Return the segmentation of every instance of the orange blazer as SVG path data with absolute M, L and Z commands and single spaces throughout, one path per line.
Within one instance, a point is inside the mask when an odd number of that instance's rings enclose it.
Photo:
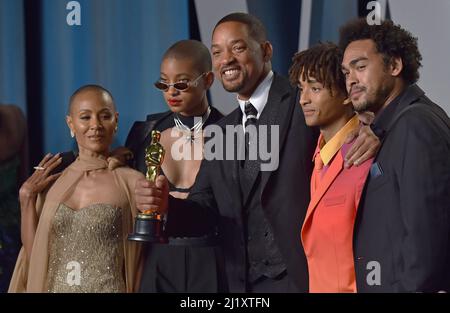
M 311 181 L 311 198 L 301 232 L 301 238 L 307 259 L 309 274 L 309 286 L 310 292 L 356 292 L 356 286 L 353 253 L 353 230 L 356 213 L 364 184 L 373 159 L 368 160 L 359 166 L 345 169 L 343 157 L 353 143 L 343 145 L 330 162 L 327 170 L 320 179 L 321 172 L 314 169 Z

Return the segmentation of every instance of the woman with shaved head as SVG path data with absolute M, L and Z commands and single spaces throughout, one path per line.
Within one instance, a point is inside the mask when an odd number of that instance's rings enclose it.
M 203 129 L 208 125 L 216 123 L 223 115 L 208 103 L 207 92 L 214 80 L 210 52 L 201 42 L 194 40 L 183 40 L 175 43 L 164 54 L 161 62 L 159 78 L 154 86 L 161 91 L 170 111 L 148 116 L 146 122 L 136 122 L 129 134 L 126 145 L 131 149 L 135 157 L 133 167 L 144 173 L 146 169 L 144 159 L 144 149 L 149 145 L 151 131 L 155 129 L 161 131 L 161 143 L 166 151 L 162 171 L 169 181 L 170 194 L 177 198 L 187 198 L 194 183 L 202 161 L 204 140 Z M 163 229 L 168 237 L 168 244 L 150 246 L 146 257 L 141 286 L 141 292 L 215 292 L 224 291 L 224 280 L 220 275 L 221 253 L 217 245 L 216 230 L 208 223 L 199 221 L 200 226 L 187 229 L 190 221 L 178 219 L 172 227 Z M 189 236 L 179 235 L 188 231 Z
M 94 85 L 88 85 L 77 90 L 70 99 L 69 113 L 66 119 L 71 135 L 77 142 L 79 154 L 76 160 L 61 173 L 55 173 L 55 169 L 61 164 L 61 154 L 47 154 L 35 168 L 35 172 L 27 179 L 20 189 L 19 194 L 21 213 L 21 234 L 23 246 L 18 258 L 9 291 L 18 292 L 133 292 L 138 284 L 138 266 L 140 251 L 138 244 L 127 240 L 127 236 L 132 230 L 135 212 L 133 189 L 137 179 L 144 177 L 141 173 L 123 166 L 111 170 L 110 147 L 117 129 L 118 116 L 111 94 L 104 88 Z

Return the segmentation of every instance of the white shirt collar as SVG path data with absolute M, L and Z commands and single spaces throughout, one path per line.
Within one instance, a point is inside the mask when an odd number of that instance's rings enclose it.
M 269 72 L 264 79 L 255 90 L 251 96 L 248 100 L 241 100 L 237 95 L 237 100 L 238 100 L 240 108 L 243 114 L 242 123 L 244 127 L 246 119 L 244 108 L 245 108 L 245 103 L 249 101 L 258 111 L 257 118 L 259 119 L 260 115 L 262 112 L 267 102 L 271 85 L 273 81 L 273 77 L 274 75 L 273 71 L 269 71 Z

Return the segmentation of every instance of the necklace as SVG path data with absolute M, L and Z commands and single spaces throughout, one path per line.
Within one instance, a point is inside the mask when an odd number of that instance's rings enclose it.
M 177 114 L 174 115 L 174 119 L 175 127 L 184 134 L 186 141 L 186 142 L 190 142 L 192 143 L 198 138 L 197 134 L 202 130 L 204 124 L 208 118 L 210 114 L 211 110 L 209 106 L 208 106 L 207 110 L 204 115 L 200 118 L 198 117 L 194 117 L 194 120 L 198 119 L 198 121 L 191 127 L 189 127 L 183 123 Z

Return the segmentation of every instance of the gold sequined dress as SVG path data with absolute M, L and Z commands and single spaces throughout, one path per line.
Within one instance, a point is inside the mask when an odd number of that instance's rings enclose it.
M 48 292 L 126 292 L 124 272 L 124 258 L 122 244 L 123 240 L 122 221 L 122 209 L 108 204 L 93 204 L 75 211 L 64 204 L 60 204 L 52 222 L 49 239 L 49 260 L 46 286 Z
M 134 170 L 124 167 L 114 168 L 110 159 L 80 154 L 77 159 L 63 171 L 60 177 L 47 189 L 38 195 L 36 203 L 36 212 L 39 219 L 30 256 L 27 256 L 25 249 L 21 248 L 8 291 L 15 292 L 135 292 L 140 280 L 139 264 L 141 257 L 141 247 L 138 243 L 127 240 L 127 235 L 133 231 L 133 222 L 137 212 L 134 200 L 134 188 L 138 179 L 143 179 L 144 175 Z M 105 191 L 95 195 L 89 205 L 77 210 L 73 210 L 64 204 L 74 193 L 80 181 L 93 173 L 93 171 L 100 171 L 112 176 L 110 184 L 102 186 Z

